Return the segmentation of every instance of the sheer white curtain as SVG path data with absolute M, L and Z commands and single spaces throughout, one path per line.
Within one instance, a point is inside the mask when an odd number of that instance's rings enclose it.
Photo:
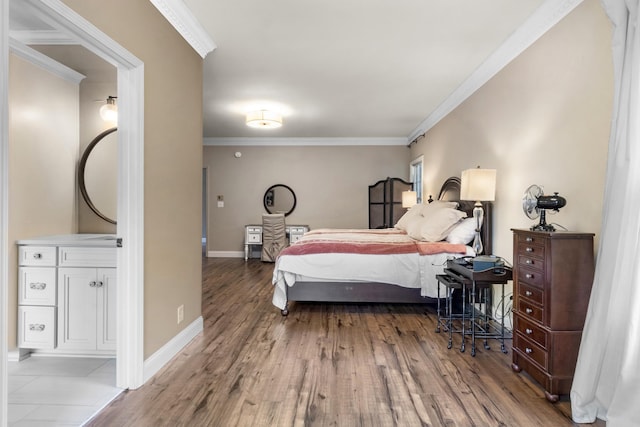
M 596 417 L 607 421 L 607 427 L 640 426 L 640 134 L 640 34 L 638 8 L 640 0 L 602 0 L 603 5 L 613 24 L 613 46 L 615 93 L 605 189 L 603 220 L 593 288 L 571 393 L 572 415 L 575 422 L 585 423 L 595 421 Z

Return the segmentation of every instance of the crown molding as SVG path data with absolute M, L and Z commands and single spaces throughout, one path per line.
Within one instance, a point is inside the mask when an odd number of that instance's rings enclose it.
M 203 58 L 217 47 L 207 32 L 190 10 L 182 0 L 149 0 L 165 18 L 192 47 Z
M 392 137 L 384 138 L 376 137 L 368 138 L 364 137 L 324 138 L 319 137 L 315 138 L 306 137 L 308 138 L 285 137 L 281 138 L 273 137 L 205 137 L 203 140 L 203 145 L 208 146 L 394 146 L 399 145 L 406 146 L 407 142 L 405 137 Z
M 518 56 L 567 15 L 584 0 L 547 0 L 492 54 L 443 102 L 424 120 L 411 132 L 408 138 L 409 144 L 419 139 L 442 119 L 456 108 Z
M 39 52 L 10 37 L 9 40 L 9 47 L 11 52 L 35 65 L 76 85 L 80 83 L 86 76 L 62 64 Z

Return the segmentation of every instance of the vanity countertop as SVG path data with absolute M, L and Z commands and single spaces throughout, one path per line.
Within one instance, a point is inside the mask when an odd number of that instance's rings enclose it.
M 113 234 L 67 234 L 63 235 L 58 235 L 35 237 L 27 239 L 19 240 L 15 243 L 19 245 L 61 246 L 86 247 L 116 247 L 116 236 Z

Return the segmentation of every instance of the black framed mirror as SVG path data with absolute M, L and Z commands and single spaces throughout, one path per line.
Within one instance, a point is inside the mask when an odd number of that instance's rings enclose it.
M 271 214 L 282 213 L 286 216 L 290 215 L 295 209 L 297 201 L 295 193 L 289 186 L 282 184 L 276 184 L 267 189 L 264 195 L 263 204 L 266 211 Z
M 102 132 L 91 141 L 84 151 L 78 167 L 78 180 L 79 188 L 83 198 L 91 210 L 102 219 L 112 224 L 116 225 L 117 199 L 117 137 L 115 133 L 118 127 L 113 127 Z

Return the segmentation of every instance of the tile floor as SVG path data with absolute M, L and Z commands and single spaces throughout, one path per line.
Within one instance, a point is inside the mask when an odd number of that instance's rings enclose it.
M 122 390 L 115 386 L 116 369 L 115 359 L 97 358 L 31 357 L 20 362 L 8 362 L 8 427 L 44 427 L 81 426 L 119 394 Z

